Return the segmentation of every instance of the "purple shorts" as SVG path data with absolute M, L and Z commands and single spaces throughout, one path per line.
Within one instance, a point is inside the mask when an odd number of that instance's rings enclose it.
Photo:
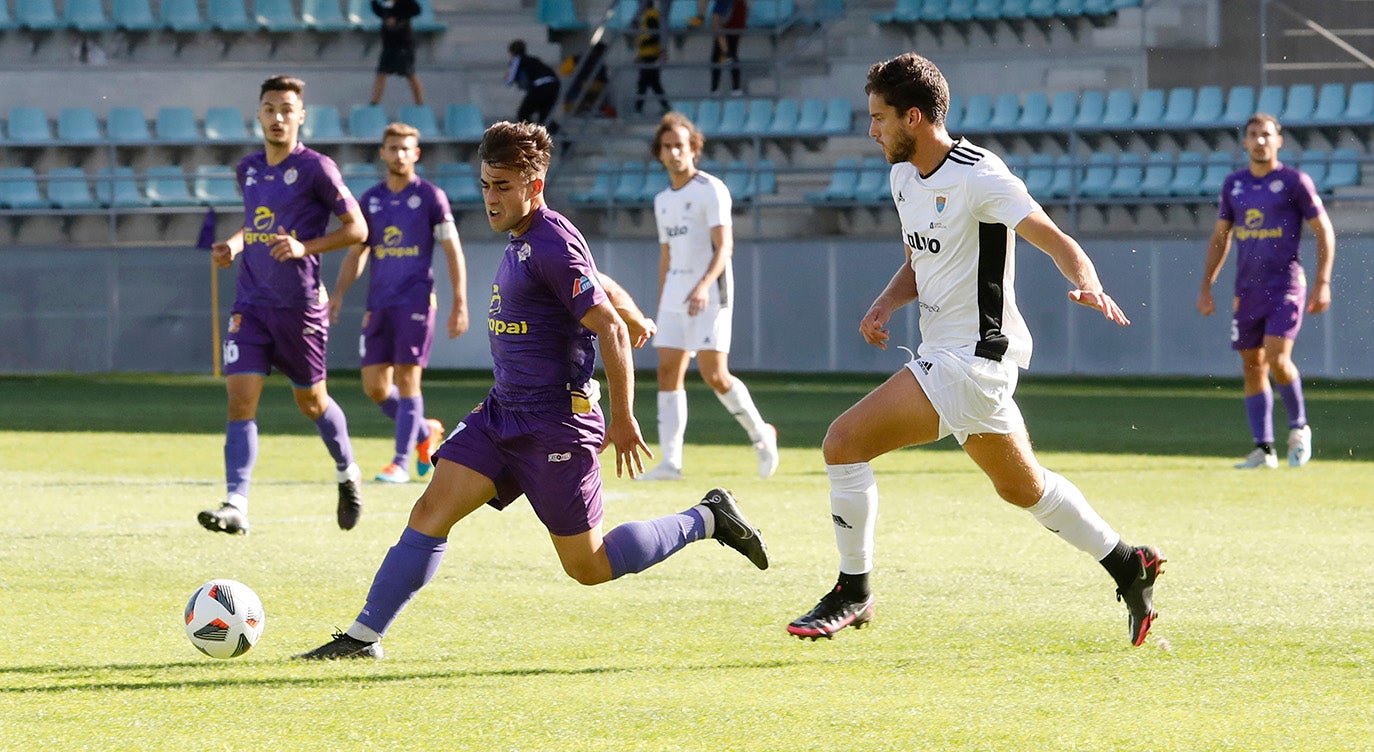
M 1238 351 L 1262 348 L 1264 337 L 1279 337 L 1295 341 L 1301 327 L 1304 310 L 1305 289 L 1277 289 L 1247 291 L 1238 297 L 1238 302 L 1232 321 L 1232 349 Z
M 383 364 L 428 366 L 433 336 L 436 311 L 435 306 L 429 305 L 422 307 L 390 307 L 367 311 L 364 316 L 359 345 L 362 366 Z
M 255 374 L 268 375 L 274 366 L 286 376 L 296 388 L 305 389 L 325 379 L 328 330 L 328 306 L 320 305 L 302 309 L 272 308 L 236 304 L 232 310 L 223 346 L 224 371 L 226 375 Z
M 508 409 L 489 396 L 460 422 L 433 456 L 465 466 L 493 480 L 498 496 L 489 503 L 500 510 L 525 494 L 537 516 L 552 534 L 564 537 L 583 533 L 599 525 L 603 516 L 598 454 L 605 432 L 604 417 L 598 408 L 584 415 L 548 410 L 528 412 Z

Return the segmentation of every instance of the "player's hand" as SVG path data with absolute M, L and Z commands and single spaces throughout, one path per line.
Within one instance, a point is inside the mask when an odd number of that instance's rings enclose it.
M 343 301 L 341 296 L 331 296 L 328 303 L 328 316 L 331 324 L 338 324 Z
M 1101 311 L 1105 318 L 1122 326 L 1129 325 L 1129 320 L 1116 302 L 1103 291 L 1079 290 L 1069 291 L 1069 299 L 1082 305 Z
M 640 319 L 632 321 L 628 320 L 626 321 L 629 337 L 632 347 L 637 349 L 643 347 L 656 333 L 657 329 L 656 324 L 651 318 L 641 317 Z
M 451 339 L 459 337 L 469 329 L 469 315 L 466 306 L 455 306 L 450 314 L 448 322 L 448 335 Z
M 1328 310 L 1331 303 L 1330 283 L 1318 283 L 1311 291 L 1306 310 L 1309 313 L 1319 314 Z
M 270 248 L 270 252 L 273 258 L 279 261 L 284 261 L 303 258 L 306 254 L 304 246 L 300 241 L 288 234 L 284 227 L 279 226 L 277 233 Z
M 687 304 L 687 311 L 689 316 L 696 316 L 706 309 L 709 299 L 706 288 L 698 285 L 692 292 L 684 302 Z
M 875 305 L 869 309 L 861 321 L 859 329 L 866 342 L 883 350 L 887 349 L 887 342 L 890 337 L 890 331 L 885 328 L 890 318 L 890 313 L 886 310 Z
M 226 269 L 232 266 L 233 260 L 236 254 L 231 246 L 226 242 L 218 242 L 213 245 L 211 256 L 212 260 L 217 267 L 221 269 Z
M 1200 290 L 1197 301 L 1196 307 L 1200 314 L 1204 316 L 1210 316 L 1214 314 L 1216 309 L 1214 298 L 1210 288 Z
M 654 455 L 642 436 L 636 419 L 632 415 L 625 418 L 615 418 L 607 428 L 606 443 L 602 446 L 603 451 L 607 445 L 613 445 L 616 453 L 616 477 L 623 477 L 627 468 L 631 478 L 637 477 L 645 472 L 644 465 L 644 458 L 652 459 Z M 644 456 L 639 455 L 642 450 Z

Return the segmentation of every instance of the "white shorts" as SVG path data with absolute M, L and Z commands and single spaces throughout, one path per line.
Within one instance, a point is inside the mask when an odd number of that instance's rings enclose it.
M 732 333 L 732 309 L 717 307 L 706 310 L 692 317 L 685 312 L 661 312 L 656 320 L 658 328 L 653 341 L 654 347 L 683 350 L 693 354 L 701 350 L 729 353 Z
M 920 356 L 906 364 L 931 402 L 940 418 L 939 438 L 952 434 L 962 446 L 970 434 L 985 433 L 1009 435 L 1025 429 L 1024 419 L 1013 397 L 1019 377 L 1019 367 L 1008 359 L 998 362 L 974 355 L 950 351 L 940 351 Z

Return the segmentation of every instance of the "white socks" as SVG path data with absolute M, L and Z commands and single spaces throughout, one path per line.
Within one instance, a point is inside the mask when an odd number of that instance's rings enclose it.
M 874 473 L 869 463 L 826 465 L 831 487 L 831 508 L 837 546 L 840 556 L 840 572 L 847 574 L 863 574 L 871 571 L 873 566 L 874 533 L 878 506 L 878 493 Z
M 756 443 L 763 439 L 766 425 L 757 409 L 747 388 L 743 382 L 736 378 L 731 389 L 724 393 L 716 393 L 717 398 L 736 419 L 739 424 L 745 429 L 752 443 Z
M 1044 469 L 1044 494 L 1035 505 L 1027 509 L 1042 525 L 1070 544 L 1090 555 L 1096 561 L 1100 561 L 1112 551 L 1121 538 L 1090 505 L 1081 491 L 1067 479 L 1052 471 Z
M 688 414 L 686 390 L 675 391 L 658 391 L 657 396 L 657 413 L 660 454 L 660 462 L 680 471 L 683 466 L 683 447 Z

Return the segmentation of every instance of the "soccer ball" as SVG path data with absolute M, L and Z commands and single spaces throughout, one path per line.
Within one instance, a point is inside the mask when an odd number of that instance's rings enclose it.
M 261 600 L 249 587 L 237 581 L 226 579 L 216 579 L 205 584 L 195 591 L 187 602 L 184 617 L 186 633 L 192 644 L 203 653 L 214 658 L 226 659 L 238 657 L 251 649 L 261 636 L 265 625 L 265 614 Z

